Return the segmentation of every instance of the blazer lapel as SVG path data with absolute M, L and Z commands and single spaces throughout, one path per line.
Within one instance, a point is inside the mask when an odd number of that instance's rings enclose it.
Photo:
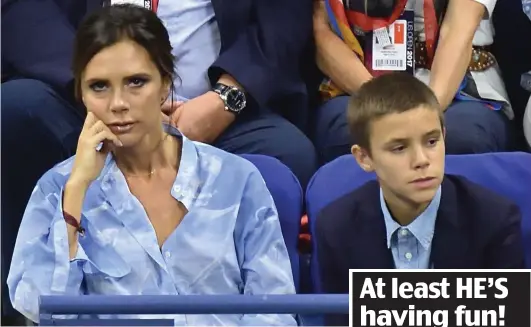
M 211 0 L 212 5 L 214 10 L 215 15 L 217 16 L 221 14 L 222 10 L 221 11 L 222 5 L 222 0 Z M 158 0 L 160 1 L 162 0 Z
M 236 8 L 237 5 L 234 0 L 230 3 L 223 3 L 223 0 L 211 0 L 212 6 L 214 11 L 216 22 L 217 22 L 220 34 L 220 40 L 221 44 L 220 51 L 225 48 L 226 42 L 226 33 L 228 28 L 230 24 L 226 24 L 224 14 L 225 14 L 223 5 L 227 6 L 228 4 L 232 8 Z M 176 1 L 172 0 L 170 1 Z
M 459 216 L 460 212 L 458 209 L 459 201 L 457 192 L 455 187 L 449 179 L 445 178 L 442 184 L 442 191 L 441 200 L 436 221 L 432 246 L 431 261 L 434 269 L 464 269 L 473 266 L 474 258 L 469 258 L 470 243 L 469 236 L 466 231 L 466 226 L 461 221 Z
M 393 269 L 395 268 L 391 250 L 387 246 L 386 228 L 383 215 L 380 209 L 379 196 L 370 193 L 374 192 L 367 192 L 370 194 L 366 199 L 367 201 L 362 204 L 360 203 L 357 211 L 354 228 L 349 251 L 351 259 L 349 269 Z
M 223 17 L 223 5 L 224 5 L 222 0 L 211 0 L 211 1 L 215 16 L 216 16 L 216 21 L 218 22 L 218 26 L 221 20 L 223 20 L 222 15 Z M 158 0 L 160 1 L 162 0 Z

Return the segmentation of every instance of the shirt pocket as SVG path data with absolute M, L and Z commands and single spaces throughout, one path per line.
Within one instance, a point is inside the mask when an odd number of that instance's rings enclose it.
M 85 236 L 79 238 L 79 242 L 89 260 L 83 266 L 83 273 L 88 277 L 104 276 L 118 278 L 123 277 L 130 273 L 132 269 L 130 265 L 122 255 L 113 240 L 120 237 L 124 230 L 123 226 L 117 223 L 113 223 L 110 219 L 98 221 L 95 225 L 92 216 L 91 219 L 86 219 L 85 223 L 86 231 Z
M 106 251 L 95 257 L 88 260 L 83 267 L 85 285 L 88 294 L 103 295 L 107 295 L 134 294 L 136 291 L 135 284 L 131 282 L 131 277 L 133 276 L 131 266 L 122 259 L 116 252 L 110 251 Z
M 113 262 L 107 260 L 99 262 L 90 259 L 83 267 L 83 271 L 85 275 L 90 276 L 95 276 L 99 275 L 111 277 L 116 278 L 122 278 L 131 273 L 131 267 L 121 259 Z
M 80 242 L 87 256 L 88 260 L 83 266 L 83 272 L 87 278 L 102 277 L 122 278 L 132 272 L 132 268 L 114 247 L 112 243 L 104 242 L 100 238 L 94 237 L 90 237 L 83 242 Z

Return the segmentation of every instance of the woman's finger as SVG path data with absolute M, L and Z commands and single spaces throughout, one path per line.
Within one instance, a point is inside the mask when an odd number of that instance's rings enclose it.
M 112 151 L 116 148 L 116 146 L 112 141 L 104 140 L 102 144 L 102 146 L 99 152 L 102 153 L 106 154 Z
M 96 147 L 97 146 L 101 143 L 105 141 L 109 141 L 113 143 L 115 146 L 120 147 L 123 145 L 119 138 L 114 134 L 105 126 L 105 128 L 99 132 L 94 135 L 91 139 L 91 143 Z
M 94 114 L 90 111 L 88 111 L 85 120 L 83 127 L 85 129 L 90 129 L 98 120 Z
M 100 120 L 98 120 L 89 128 L 90 135 L 95 135 L 109 128 Z

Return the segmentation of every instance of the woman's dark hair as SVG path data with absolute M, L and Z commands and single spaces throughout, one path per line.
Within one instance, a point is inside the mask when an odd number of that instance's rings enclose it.
M 139 6 L 128 4 L 119 4 L 105 7 L 87 17 L 80 25 L 76 35 L 72 65 L 72 69 L 75 80 L 75 96 L 79 99 L 81 92 L 81 76 L 88 63 L 98 52 L 123 40 L 127 39 L 135 42 L 147 51 L 163 78 L 168 78 L 172 83 L 175 76 L 174 67 L 174 58 L 168 33 L 164 25 L 154 12 Z

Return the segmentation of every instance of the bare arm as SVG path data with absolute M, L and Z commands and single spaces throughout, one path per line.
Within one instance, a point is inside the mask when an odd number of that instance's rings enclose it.
M 472 52 L 472 43 L 475 32 L 486 11 L 484 5 L 473 0 L 450 0 L 444 20 L 440 30 L 439 41 L 431 69 L 430 86 L 435 93 L 443 109 L 446 110 L 451 103 L 467 70 L 470 60 Z
M 361 61 L 351 49 L 333 32 L 328 23 L 324 6 L 324 1 L 320 0 L 316 0 L 314 8 L 314 34 L 316 45 L 316 59 L 319 69 L 333 81 L 336 85 L 347 93 L 352 94 L 356 92 L 362 84 L 372 78 L 372 77 Z
M 80 222 L 83 203 L 88 186 L 84 184 L 69 180 L 66 184 L 63 194 L 63 210 L 78 220 L 78 224 Z M 74 227 L 67 223 L 67 229 L 69 248 L 69 252 L 71 260 L 75 258 L 78 250 L 78 233 L 75 227 Z

